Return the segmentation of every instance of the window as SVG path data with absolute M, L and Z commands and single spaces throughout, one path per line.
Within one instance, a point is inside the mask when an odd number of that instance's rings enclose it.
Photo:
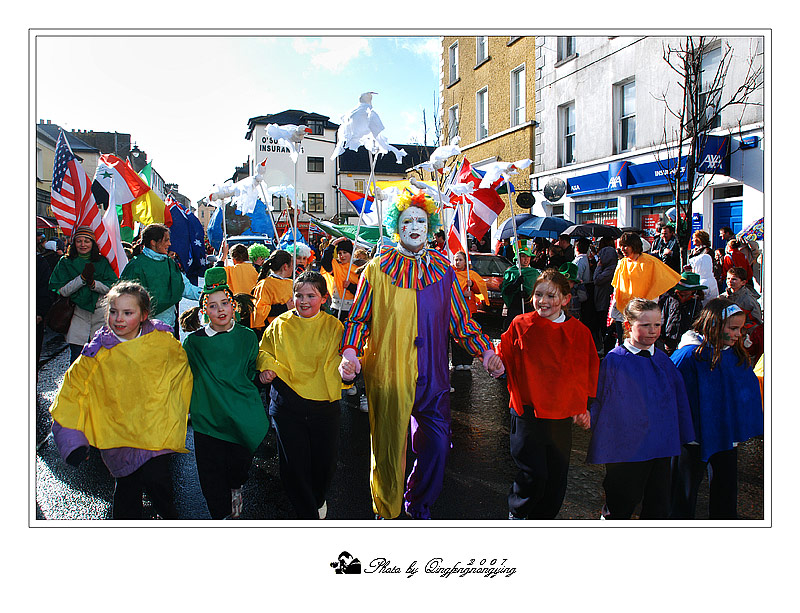
M 459 110 L 458 105 L 454 105 L 448 109 L 448 142 L 452 143 L 458 134 L 459 126 Z
M 36 159 L 37 169 L 37 179 L 43 179 L 44 175 L 43 153 L 41 149 L 37 147 L 36 153 L 37 155 Z
M 656 238 L 656 226 L 658 222 L 674 204 L 674 199 L 671 193 L 656 194 L 639 196 L 632 197 L 632 224 L 637 227 L 642 228 L 651 242 Z
M 324 213 L 324 193 L 308 193 L 307 196 L 307 211 L 313 213 Z
M 524 123 L 525 119 L 526 106 L 525 93 L 525 64 L 515 69 L 511 73 L 511 84 L 510 88 L 511 108 L 511 119 L 510 123 L 511 127 Z
M 449 83 L 451 84 L 458 80 L 458 43 L 457 41 L 449 47 Z
M 283 210 L 285 208 L 284 203 L 284 198 L 281 196 L 272 195 L 272 210 L 277 211 Z
M 324 172 L 324 157 L 313 157 L 309 156 L 307 159 L 307 171 L 310 173 L 320 173 Z
M 720 127 L 721 121 L 717 108 L 720 102 L 722 84 L 722 80 L 717 74 L 721 63 L 722 55 L 721 46 L 703 51 L 701 65 L 701 80 L 699 97 L 701 130 L 707 130 Z
M 365 180 L 363 179 L 355 179 L 354 182 L 354 190 L 361 193 L 365 193 Z
M 488 88 L 483 88 L 476 93 L 476 139 L 479 140 L 488 136 L 488 127 L 487 123 L 488 119 Z
M 476 67 L 486 60 L 488 57 L 488 36 L 480 36 L 476 38 Z
M 565 61 L 576 55 L 575 37 L 557 37 L 557 61 Z
M 616 87 L 617 122 L 616 133 L 617 152 L 629 151 L 635 148 L 636 144 L 636 94 L 635 81 L 632 80 L 621 84 Z
M 741 198 L 743 195 L 743 185 L 738 185 L 734 186 L 727 186 L 713 189 L 713 196 L 714 200 L 718 200 L 732 198 Z
M 575 113 L 575 104 L 571 103 L 560 107 L 559 120 L 559 129 L 561 136 L 560 142 L 561 166 L 566 165 L 576 162 L 575 149 L 576 128 Z
M 596 223 L 608 225 L 617 225 L 617 199 L 576 203 L 577 223 Z
M 311 135 L 324 135 L 324 128 L 325 122 L 322 120 L 315 119 L 311 119 L 307 121 L 307 126 L 311 128 Z

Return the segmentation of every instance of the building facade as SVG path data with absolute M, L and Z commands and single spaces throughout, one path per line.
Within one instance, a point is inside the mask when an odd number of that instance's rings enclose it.
M 536 107 L 534 93 L 536 39 L 532 36 L 446 36 L 441 38 L 442 46 L 440 81 L 440 111 L 441 141 L 450 144 L 457 135 L 460 139 L 459 145 L 465 158 L 476 168 L 495 161 L 511 162 L 521 159 L 533 159 L 535 151 L 534 143 Z M 511 178 L 517 193 L 529 190 L 530 184 L 527 170 Z M 498 223 L 511 216 L 507 208 L 500 216 Z M 525 211 L 515 208 L 517 213 Z
M 664 60 L 665 51 L 678 49 L 686 43 L 683 37 L 629 36 L 598 37 L 536 36 L 536 118 L 534 163 L 530 179 L 536 201 L 533 213 L 562 216 L 578 223 L 594 221 L 623 227 L 632 226 L 655 232 L 655 222 L 676 205 L 666 176 L 670 168 L 686 166 L 674 147 L 677 121 L 667 110 L 681 107 L 680 79 Z M 692 227 L 708 230 L 716 244 L 719 227 L 730 226 L 735 232 L 764 215 L 764 126 L 763 81 L 749 99 L 750 105 L 729 106 L 717 114 L 708 113 L 707 135 L 715 137 L 715 151 L 701 152 L 719 162 L 703 179 L 704 190 L 692 207 Z M 754 71 L 763 66 L 764 38 L 757 37 L 707 38 L 703 49 L 701 96 L 726 101 L 745 79 L 752 58 Z M 565 181 L 566 195 L 554 203 L 544 199 L 544 186 L 555 178 Z M 705 91 L 721 63 L 729 65 L 720 91 Z

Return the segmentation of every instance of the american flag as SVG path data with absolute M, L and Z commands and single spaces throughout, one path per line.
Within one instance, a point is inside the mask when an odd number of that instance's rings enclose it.
M 100 212 L 91 190 L 91 180 L 72 151 L 62 129 L 56 145 L 51 195 L 51 207 L 62 231 L 67 237 L 71 236 L 74 229 L 81 226 L 88 226 L 94 233 L 95 239 L 102 255 L 107 258 L 117 274 L 119 274 L 119 265 Z

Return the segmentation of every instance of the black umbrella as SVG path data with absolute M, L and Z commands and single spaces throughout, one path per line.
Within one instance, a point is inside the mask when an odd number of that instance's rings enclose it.
M 604 237 L 619 238 L 622 234 L 622 230 L 616 226 L 594 223 L 585 223 L 571 226 L 561 233 L 574 238 L 581 237 Z

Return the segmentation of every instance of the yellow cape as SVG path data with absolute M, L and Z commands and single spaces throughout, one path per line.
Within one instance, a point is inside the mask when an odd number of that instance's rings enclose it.
M 123 447 L 152 450 L 168 449 L 180 452 L 187 452 L 185 445 L 188 412 L 192 393 L 193 380 L 186 354 L 178 341 L 168 332 L 154 331 L 130 341 L 123 342 L 110 349 L 101 348 L 95 357 L 80 356 L 67 371 L 61 388 L 51 408 L 52 418 L 62 426 L 83 432 L 91 445 L 100 449 Z
M 614 274 L 612 285 L 616 290 L 615 295 L 616 308 L 622 313 L 632 298 L 641 298 L 649 300 L 654 300 L 677 284 L 681 279 L 681 275 L 656 258 L 647 254 L 642 254 L 635 261 L 625 257 L 619 261 Z
M 271 370 L 303 399 L 321 401 L 335 401 L 341 399 L 342 381 L 338 368 L 341 358 L 338 352 L 344 325 L 335 317 L 322 311 L 312 318 L 304 318 L 292 310 L 277 316 L 266 329 L 260 342 L 256 368 L 260 371 Z

